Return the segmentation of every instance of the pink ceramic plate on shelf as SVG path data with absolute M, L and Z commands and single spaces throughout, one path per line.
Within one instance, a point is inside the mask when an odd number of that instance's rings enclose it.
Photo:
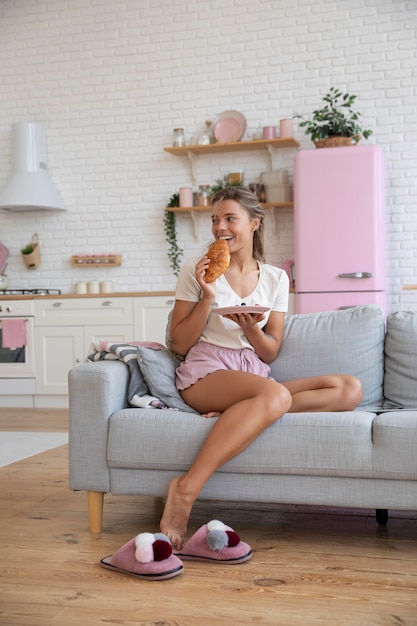
M 221 315 L 229 315 L 245 313 L 250 314 L 260 314 L 270 310 L 269 307 L 259 306 L 241 305 L 236 306 L 226 307 L 215 309 L 211 312 Z
M 229 110 L 218 115 L 214 121 L 212 126 L 214 138 L 221 143 L 227 143 L 240 141 L 246 131 L 246 118 L 239 111 Z

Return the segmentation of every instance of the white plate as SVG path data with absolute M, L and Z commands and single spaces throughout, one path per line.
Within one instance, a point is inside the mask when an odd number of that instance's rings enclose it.
M 234 306 L 215 309 L 211 312 L 221 315 L 230 315 L 243 313 L 254 314 L 260 314 L 269 311 L 270 309 L 269 307 L 259 306 L 241 305 L 239 306 Z
M 212 127 L 213 134 L 217 141 L 221 143 L 239 142 L 245 134 L 247 125 L 245 117 L 239 111 L 229 110 L 218 115 L 214 121 Z

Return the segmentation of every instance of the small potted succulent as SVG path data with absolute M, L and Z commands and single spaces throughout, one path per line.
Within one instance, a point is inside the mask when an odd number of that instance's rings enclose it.
M 302 116 L 297 114 L 292 117 L 295 119 L 301 119 L 299 126 L 304 129 L 305 135 L 309 136 L 317 148 L 321 148 L 353 145 L 358 143 L 363 136 L 366 139 L 372 135 L 372 130 L 368 129 L 363 129 L 360 121 L 361 113 L 354 111 L 353 106 L 358 96 L 345 93 L 332 86 L 329 91 L 322 99 L 326 103 L 322 108 L 314 110 L 311 119 L 306 119 Z

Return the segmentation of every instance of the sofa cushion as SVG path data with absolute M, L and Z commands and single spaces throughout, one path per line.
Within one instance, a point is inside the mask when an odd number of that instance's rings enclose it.
M 176 363 L 167 350 L 156 350 L 142 346 L 138 346 L 137 351 L 139 368 L 151 394 L 164 402 L 168 407 L 186 412 L 200 414 L 184 402 L 176 388 L 175 377 Z
M 282 474 L 326 476 L 367 476 L 372 470 L 372 427 L 375 416 L 372 412 L 353 411 L 335 413 L 300 413 L 286 414 L 264 432 L 244 451 L 220 468 L 219 472 L 254 474 Z M 111 416 L 110 421 L 107 454 L 109 468 L 175 471 L 186 471 L 193 462 L 216 420 L 188 414 L 146 409 L 119 410 Z
M 381 413 L 375 418 L 373 426 L 373 469 L 378 477 L 411 480 L 416 480 L 417 472 L 417 411 L 404 410 Z
M 385 351 L 384 408 L 417 408 L 417 312 L 406 311 L 391 313 L 387 319 L 387 329 L 385 341 Z
M 283 342 L 279 355 L 271 365 L 272 375 L 277 381 L 286 381 L 303 377 L 336 373 L 343 373 L 357 376 L 362 382 L 364 395 L 361 407 L 381 406 L 383 399 L 383 357 L 385 326 L 383 310 L 376 305 L 363 305 L 339 311 L 333 311 L 310 314 L 297 314 L 286 318 L 285 330 Z

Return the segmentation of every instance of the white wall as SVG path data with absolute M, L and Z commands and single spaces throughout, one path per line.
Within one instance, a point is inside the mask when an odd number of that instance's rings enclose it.
M 168 263 L 162 221 L 165 204 L 181 183 L 190 181 L 189 163 L 162 150 L 171 143 L 172 127 L 183 124 L 188 138 L 204 126 L 204 121 L 231 107 L 245 113 L 249 139 L 264 126 L 296 113 L 309 114 L 332 84 L 357 95 L 364 124 L 375 131 L 370 141 L 382 146 L 387 160 L 387 214 L 388 288 L 391 308 L 416 308 L 417 292 L 402 292 L 402 284 L 417 283 L 417 85 L 416 6 L 412 0 L 239 0 L 42 0 L 3 0 L 0 5 L 0 186 L 9 178 L 11 151 L 11 123 L 18 121 L 40 121 L 47 130 L 50 175 L 61 193 L 68 209 L 67 213 L 0 214 L 0 240 L 12 249 L 7 273 L 12 287 L 52 287 L 71 293 L 77 279 L 112 278 L 120 290 L 172 290 L 176 282 Z M 269 166 L 266 152 L 203 157 L 199 162 L 199 182 L 210 182 L 237 167 L 244 167 L 247 183 Z M 279 213 L 277 235 L 268 219 L 268 260 L 276 264 L 293 255 L 291 210 Z M 123 254 L 123 265 L 119 268 L 84 271 L 70 267 L 71 254 L 109 251 Z M 190 216 L 178 217 L 179 238 L 186 255 L 199 254 L 204 243 L 210 239 L 209 215 L 201 219 L 199 241 L 195 243 Z M 35 232 L 39 234 L 43 259 L 39 270 L 26 271 L 19 252 Z M 288 150 L 276 158 L 275 167 L 291 164 L 295 150 Z M 295 135 L 306 149 L 312 146 L 297 128 Z

